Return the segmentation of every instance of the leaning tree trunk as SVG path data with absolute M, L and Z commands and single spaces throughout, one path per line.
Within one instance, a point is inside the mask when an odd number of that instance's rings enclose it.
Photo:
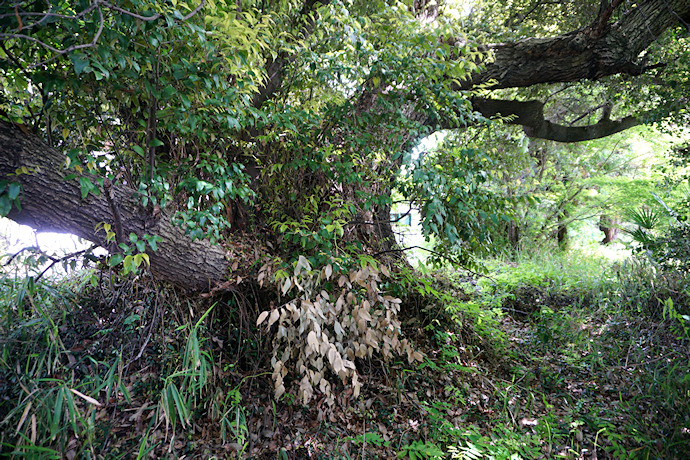
M 28 225 L 39 231 L 65 232 L 73 234 L 104 247 L 108 246 L 104 231 L 95 232 L 99 223 L 109 223 L 119 233 L 118 238 L 128 242 L 128 234 L 133 233 L 140 237 L 145 234 L 161 236 L 157 251 L 147 250 L 153 275 L 189 290 L 206 290 L 227 279 L 229 274 L 229 264 L 223 247 L 211 245 L 208 241 L 193 241 L 186 236 L 183 229 L 172 224 L 171 215 L 164 211 L 156 215 L 149 209 L 144 208 L 136 198 L 133 188 L 115 184 L 103 191 L 98 195 L 90 194 L 83 200 L 78 179 L 67 180 L 66 176 L 74 172 L 64 169 L 65 156 L 57 150 L 48 146 L 37 136 L 4 122 L 0 122 L 0 180 L 21 183 L 21 210 L 13 208 L 8 217 L 17 222 Z M 25 166 L 29 172 L 17 174 Z M 97 178 L 91 177 L 94 184 Z

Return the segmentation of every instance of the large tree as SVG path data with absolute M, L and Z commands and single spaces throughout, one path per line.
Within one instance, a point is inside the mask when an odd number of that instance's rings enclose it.
M 420 1 L 345 2 L 309 0 L 294 1 L 180 2 L 136 0 L 110 3 L 104 0 L 58 2 L 26 0 L 0 6 L 0 116 L 0 211 L 40 230 L 71 232 L 112 250 L 136 240 L 161 237 L 156 250 L 148 249 L 153 274 L 191 290 L 209 289 L 228 280 L 231 268 L 248 264 L 246 246 L 250 242 L 281 254 L 304 253 L 324 262 L 347 250 L 387 255 L 394 244 L 389 219 L 391 189 L 406 156 L 422 137 L 441 129 L 461 129 L 499 116 L 506 123 L 522 125 L 529 136 L 565 142 L 601 138 L 634 126 L 656 114 L 669 115 L 656 105 L 682 101 L 682 92 L 653 92 L 668 81 L 668 68 L 674 69 L 676 86 L 684 86 L 686 76 L 671 64 L 684 50 L 682 33 L 690 21 L 690 0 L 646 0 L 633 5 L 620 1 L 511 2 L 512 15 L 501 9 L 499 25 L 489 23 L 492 4 L 478 4 L 472 13 L 450 14 L 452 6 Z M 635 78 L 647 96 L 623 105 L 614 97 L 563 122 L 538 98 L 548 86 L 590 81 L 628 89 Z M 429 207 L 427 211 L 437 217 L 429 228 L 463 251 L 477 242 L 476 228 Z M 482 37 L 508 37 L 500 44 L 482 44 Z M 482 33 L 466 34 L 460 24 L 470 24 Z M 102 229 L 104 222 L 111 226 L 110 239 Z

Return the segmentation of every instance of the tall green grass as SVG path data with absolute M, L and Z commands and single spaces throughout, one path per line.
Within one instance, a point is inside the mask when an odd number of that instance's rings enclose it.
M 74 325 L 74 314 L 80 310 L 77 293 L 84 288 L 85 278 L 79 277 L 52 283 L 35 283 L 31 277 L 23 278 L 0 278 L 0 392 L 5 396 L 0 400 L 1 454 L 11 457 L 46 458 L 61 458 L 64 452 L 83 453 L 91 449 L 96 430 L 96 415 L 103 399 L 116 391 L 126 394 L 126 389 L 115 371 L 122 363 L 118 355 L 108 362 L 96 360 L 89 356 L 78 356 L 65 346 L 64 336 Z
M 76 274 L 62 279 L 33 282 L 31 278 L 0 277 L 0 429 L 0 458 L 110 458 L 117 455 L 127 458 L 142 458 L 174 449 L 174 443 L 201 418 L 218 425 L 223 441 L 236 443 L 243 452 L 248 444 L 247 422 L 239 388 L 220 380 L 221 369 L 231 367 L 219 358 L 211 340 L 219 332 L 209 330 L 211 307 L 194 319 L 196 306 L 182 302 L 176 297 L 128 280 L 118 280 L 96 289 L 89 284 L 89 276 Z M 139 432 L 128 432 L 124 440 L 110 433 L 111 426 L 128 425 L 134 413 Z M 150 377 L 139 379 L 136 373 L 145 368 Z M 105 292 L 113 285 L 120 291 Z

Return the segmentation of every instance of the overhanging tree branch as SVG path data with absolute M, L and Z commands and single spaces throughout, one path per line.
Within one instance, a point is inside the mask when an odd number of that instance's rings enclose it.
M 473 98 L 473 108 L 488 118 L 501 117 L 509 124 L 522 125 L 527 136 L 560 142 L 578 142 L 596 139 L 611 135 L 641 124 L 639 118 L 631 116 L 616 120 L 610 120 L 607 116 L 603 116 L 598 123 L 585 126 L 567 126 L 554 123 L 544 118 L 544 104 L 538 101 L 522 101 Z M 454 128 L 448 125 L 443 128 Z
M 609 24 L 614 10 L 622 4 L 619 0 L 603 2 L 597 19 L 587 28 L 551 38 L 521 40 L 516 42 L 488 46 L 486 50 L 493 53 L 493 60 L 482 70 L 456 86 L 455 90 L 468 90 L 482 84 L 492 89 L 527 87 L 540 84 L 594 80 L 617 74 L 638 75 L 665 64 L 648 64 L 644 58 L 640 59 L 640 54 L 668 28 L 685 23 L 690 19 L 690 0 L 647 0 L 628 12 L 616 23 Z M 474 109 L 486 117 L 502 116 L 507 123 L 522 125 L 527 136 L 562 142 L 577 142 L 609 136 L 640 124 L 641 116 L 630 116 L 617 120 L 610 120 L 606 115 L 597 123 L 586 126 L 566 126 L 553 123 L 544 117 L 544 103 L 537 101 L 522 101 L 476 98 L 472 100 Z M 441 128 L 459 128 L 447 122 L 441 122 Z
M 588 79 L 593 81 L 615 74 L 639 75 L 650 68 L 640 57 L 641 53 L 667 29 L 690 21 L 690 0 L 646 0 L 627 13 L 617 22 L 611 25 L 606 22 L 601 25 L 597 22 L 592 26 L 551 38 L 532 38 L 510 43 L 488 45 L 485 50 L 494 54 L 493 61 L 487 64 L 484 69 L 460 84 L 457 89 L 470 89 L 479 85 L 491 84 L 490 89 L 525 87 L 547 83 L 571 82 Z M 607 22 L 611 18 L 607 8 L 599 19 Z

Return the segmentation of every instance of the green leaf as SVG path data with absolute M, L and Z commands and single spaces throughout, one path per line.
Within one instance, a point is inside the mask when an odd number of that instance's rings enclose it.
M 150 260 L 148 254 L 142 252 L 142 253 L 136 255 L 135 258 L 135 262 L 137 267 L 141 265 L 142 262 L 145 262 L 147 266 L 150 266 Z
M 115 267 L 120 264 L 123 260 L 124 259 L 122 255 L 123 254 L 117 253 L 111 256 L 108 262 L 108 263 L 110 267 Z
M 10 199 L 11 200 L 15 200 L 19 195 L 21 189 L 21 185 L 18 183 L 10 183 L 9 186 L 8 191 L 8 195 Z
M 148 242 L 150 247 L 154 252 L 157 251 L 157 241 L 160 240 L 160 237 L 156 236 L 154 237 L 149 239 Z
M 53 414 L 50 425 L 51 438 L 54 439 L 58 431 L 62 417 L 63 404 L 64 392 L 64 388 L 58 388 L 55 403 L 53 410 Z
M 176 413 L 173 399 L 169 387 L 173 384 L 169 384 L 169 385 L 162 393 L 162 398 L 161 396 L 164 411 L 167 416 L 168 420 L 174 428 L 176 424 Z
M 126 255 L 123 262 L 123 274 L 127 274 L 131 272 L 136 272 L 137 267 L 138 265 L 136 262 L 135 256 L 131 255 Z
M 76 53 L 69 56 L 73 64 L 75 72 L 78 75 L 89 70 L 92 70 L 89 64 L 89 59 L 85 54 L 81 53 Z
M 12 203 L 7 194 L 2 194 L 4 195 L 0 195 L 0 216 L 7 216 L 11 210 L 12 204 Z
M 81 176 L 78 180 L 80 184 L 81 196 L 82 199 L 85 199 L 88 195 L 95 187 L 87 177 Z
M 188 418 L 188 410 L 186 404 L 184 400 L 180 394 L 177 388 L 174 384 L 171 384 L 168 389 L 172 398 L 181 422 L 183 426 L 185 426 Z
M 177 91 L 173 86 L 169 85 L 163 90 L 162 97 L 166 99 L 171 99 L 169 98 L 177 93 Z

